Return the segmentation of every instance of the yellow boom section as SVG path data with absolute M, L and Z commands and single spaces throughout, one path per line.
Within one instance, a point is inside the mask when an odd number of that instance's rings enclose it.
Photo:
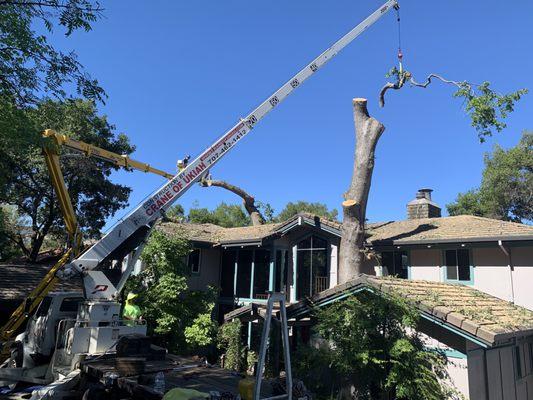
M 148 164 L 131 159 L 129 156 L 117 154 L 101 148 L 68 137 L 68 136 L 60 134 L 52 130 L 45 130 L 42 136 L 52 138 L 57 145 L 85 154 L 87 156 L 98 158 L 109 162 L 117 166 L 123 167 L 127 169 L 135 169 L 140 171 L 153 173 L 164 177 L 171 180 L 175 175 L 153 167 Z

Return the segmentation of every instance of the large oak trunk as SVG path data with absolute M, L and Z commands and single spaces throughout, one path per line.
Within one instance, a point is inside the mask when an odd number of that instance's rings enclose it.
M 339 268 L 338 273 L 339 283 L 344 283 L 360 273 L 364 260 L 363 247 L 365 236 L 365 226 L 366 210 L 374 164 L 375 149 L 378 141 L 385 128 L 380 122 L 369 116 L 367 108 L 367 99 L 357 98 L 352 101 L 355 125 L 356 139 L 354 166 L 350 187 L 344 195 L 343 210 L 343 222 L 341 232 L 341 240 L 339 254 Z

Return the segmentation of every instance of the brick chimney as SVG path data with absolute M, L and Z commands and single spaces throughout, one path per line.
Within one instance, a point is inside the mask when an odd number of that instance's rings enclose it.
M 441 208 L 435 203 L 431 199 L 431 194 L 433 190 L 426 188 L 422 188 L 424 189 L 419 189 L 414 200 L 410 201 L 407 205 L 407 216 L 409 220 L 415 219 L 428 218 L 436 218 L 441 217 Z

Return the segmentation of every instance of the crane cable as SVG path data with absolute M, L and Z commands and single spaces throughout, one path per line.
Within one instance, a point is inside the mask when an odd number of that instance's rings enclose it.
M 397 54 L 399 65 L 399 69 L 400 75 L 403 71 L 403 67 L 402 63 L 403 55 L 401 47 L 401 22 L 400 15 L 399 6 L 395 7 L 396 12 L 398 28 L 398 54 Z

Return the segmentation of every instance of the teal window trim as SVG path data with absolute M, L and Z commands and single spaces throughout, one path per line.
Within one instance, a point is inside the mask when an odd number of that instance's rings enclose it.
M 473 253 L 471 248 L 466 249 L 462 247 L 458 248 L 456 247 L 454 248 L 446 248 L 441 251 L 441 257 L 442 263 L 441 261 L 442 268 L 441 275 L 444 282 L 449 283 L 461 284 L 470 286 L 474 285 L 474 277 L 475 267 L 473 261 Z M 459 280 L 459 275 L 457 279 L 448 279 L 447 275 L 446 256 L 446 251 L 449 250 L 468 250 L 469 260 L 469 268 L 470 280 Z
M 425 347 L 425 349 L 429 351 L 433 351 L 442 353 L 448 358 L 463 359 L 467 359 L 467 355 L 466 354 L 454 349 L 450 348 L 444 349 L 433 347 Z

